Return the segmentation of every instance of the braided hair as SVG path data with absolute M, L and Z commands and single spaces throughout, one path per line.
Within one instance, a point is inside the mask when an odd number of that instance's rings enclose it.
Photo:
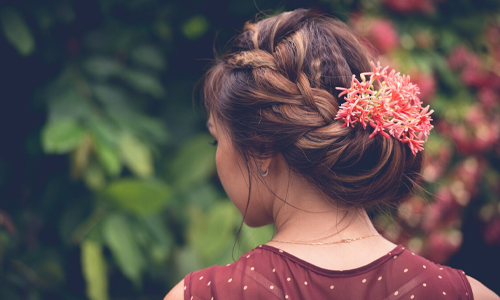
M 281 155 L 292 171 L 302 176 L 314 185 L 334 202 L 347 207 L 371 207 L 400 200 L 409 194 L 420 178 L 423 157 L 421 152 L 414 156 L 407 147 L 397 140 L 384 138 L 380 134 L 369 140 L 370 130 L 342 127 L 343 122 L 335 117 L 343 100 L 338 98 L 339 93 L 334 87 L 349 87 L 353 73 L 359 78 L 360 73 L 371 71 L 370 56 L 355 34 L 341 21 L 303 9 L 299 9 L 255 22 L 246 22 L 242 33 L 233 40 L 230 50 L 217 59 L 206 75 L 202 93 L 202 97 L 209 114 L 222 124 L 229 134 L 232 144 L 247 162 L 252 158 L 264 158 Z

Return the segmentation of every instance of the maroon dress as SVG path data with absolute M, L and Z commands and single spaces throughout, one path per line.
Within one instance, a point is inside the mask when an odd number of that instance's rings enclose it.
M 309 299 L 315 300 L 330 299 L 371 299 L 375 300 L 390 299 L 473 299 L 471 288 L 464 272 L 434 263 L 407 250 L 401 244 L 384 256 L 362 267 L 343 271 L 328 270 L 316 266 L 272 246 L 260 245 L 233 263 L 225 266 L 214 266 L 188 274 L 184 281 L 184 300 L 237 300 L 286 299 L 290 300 Z

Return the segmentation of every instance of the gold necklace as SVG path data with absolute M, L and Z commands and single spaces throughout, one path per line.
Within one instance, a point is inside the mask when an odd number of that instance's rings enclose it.
M 380 236 L 380 234 L 375 234 L 373 235 L 369 235 L 356 238 L 353 238 L 343 239 L 339 241 L 329 242 L 313 242 L 297 241 L 277 240 L 273 239 L 269 240 L 272 242 L 283 243 L 293 244 L 308 245 L 331 245 L 335 244 L 348 243 L 364 239 L 371 237 Z

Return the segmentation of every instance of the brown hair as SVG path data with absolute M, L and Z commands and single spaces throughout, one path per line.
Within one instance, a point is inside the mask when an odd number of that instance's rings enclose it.
M 335 202 L 348 207 L 357 206 L 369 207 L 398 200 L 410 193 L 420 175 L 422 164 L 422 154 L 413 155 L 408 147 L 397 140 L 384 138 L 380 134 L 369 140 L 371 129 L 342 127 L 343 121 L 334 119 L 342 102 L 335 87 L 349 87 L 353 73 L 359 78 L 360 73 L 370 71 L 369 55 L 357 36 L 341 21 L 314 13 L 309 10 L 299 9 L 267 18 L 256 23 L 246 22 L 242 33 L 233 40 L 230 50 L 217 59 L 206 75 L 202 95 L 207 110 L 227 131 L 235 148 L 247 162 L 253 157 L 264 158 L 281 154 L 291 170 L 301 175 Z

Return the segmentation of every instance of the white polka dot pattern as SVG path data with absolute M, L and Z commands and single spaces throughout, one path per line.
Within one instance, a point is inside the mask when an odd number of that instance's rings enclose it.
M 243 300 L 264 299 L 305 299 L 303 295 L 311 295 L 306 299 L 342 299 L 346 300 L 359 299 L 381 300 L 386 299 L 396 300 L 401 299 L 430 299 L 428 295 L 435 295 L 437 299 L 447 298 L 452 299 L 471 300 L 467 287 L 457 290 L 456 286 L 463 282 L 461 276 L 466 274 L 447 267 L 443 267 L 399 247 L 392 251 L 389 256 L 385 256 L 365 267 L 354 270 L 342 271 L 329 271 L 304 262 L 280 249 L 273 248 L 266 245 L 261 245 L 249 253 L 244 255 L 236 262 L 220 267 L 216 266 L 192 273 L 186 277 L 183 286 L 185 299 L 195 300 L 202 299 L 218 300 L 222 299 Z M 409 290 L 401 288 L 413 280 L 415 285 Z M 388 288 L 390 292 L 384 295 Z M 263 289 L 267 291 L 265 295 Z

